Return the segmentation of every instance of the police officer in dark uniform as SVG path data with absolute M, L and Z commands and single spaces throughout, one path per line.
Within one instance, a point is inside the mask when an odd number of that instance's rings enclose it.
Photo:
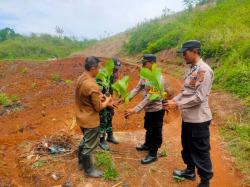
M 212 117 L 208 102 L 208 97 L 211 90 L 214 75 L 212 69 L 201 59 L 200 50 L 201 45 L 199 41 L 193 40 L 184 43 L 180 51 L 189 67 L 184 80 L 184 84 L 183 88 L 179 94 L 171 100 L 167 101 L 170 108 L 178 107 L 182 113 L 182 132 L 181 136 L 182 144 L 182 157 L 184 162 L 188 167 L 184 170 L 177 169 L 173 171 L 173 177 L 182 177 L 191 180 L 195 180 L 196 176 L 195 171 L 196 167 L 201 180 L 201 181 L 198 187 L 209 187 L 209 182 L 213 175 L 212 169 L 212 165 L 210 157 L 210 134 L 209 127 Z

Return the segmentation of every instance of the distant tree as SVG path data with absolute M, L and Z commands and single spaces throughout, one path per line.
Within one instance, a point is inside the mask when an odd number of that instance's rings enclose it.
M 20 35 L 16 33 L 15 32 L 13 29 L 7 28 L 3 28 L 5 29 L 0 30 L 0 42 L 3 41 L 14 38 Z
M 172 14 L 172 13 L 171 9 L 170 9 L 166 7 L 162 10 L 162 17 L 165 17 L 171 14 Z
M 59 36 L 61 39 L 63 36 L 64 31 L 62 27 L 56 26 L 56 29 L 55 27 L 56 32 Z
M 195 0 L 183 0 L 184 6 L 190 11 L 193 9 L 194 3 Z
M 186 8 L 190 11 L 197 5 L 203 5 L 208 3 L 213 0 L 183 0 L 183 2 Z
M 206 4 L 210 1 L 212 0 L 198 0 L 197 3 L 197 4 L 202 5 Z

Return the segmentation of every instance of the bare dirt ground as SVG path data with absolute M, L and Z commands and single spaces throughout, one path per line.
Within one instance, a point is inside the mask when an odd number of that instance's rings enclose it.
M 143 121 L 143 112 L 132 117 L 127 121 L 123 119 L 124 106 L 121 106 L 117 109 L 113 124 L 116 137 L 120 140 L 120 145 L 111 145 L 111 154 L 120 175 L 118 181 L 106 181 L 102 179 L 94 179 L 86 178 L 82 172 L 78 170 L 75 151 L 82 136 L 78 126 L 74 126 L 74 91 L 76 78 L 81 74 L 83 69 L 82 64 L 84 58 L 80 57 L 75 57 L 67 59 L 42 63 L 14 61 L 15 62 L 2 62 L 0 65 L 0 78 L 1 92 L 17 95 L 21 102 L 23 108 L 19 110 L 13 110 L 7 111 L 0 116 L 0 186 L 59 186 L 63 184 L 71 184 L 74 186 L 109 186 L 154 187 L 159 186 L 166 187 L 177 186 L 189 187 L 196 186 L 199 182 L 198 178 L 195 182 L 185 181 L 180 183 L 172 180 L 172 170 L 178 167 L 183 168 L 184 166 L 180 155 L 181 147 L 180 139 L 181 125 L 180 127 L 181 119 L 178 111 L 171 111 L 165 116 L 164 125 L 164 141 L 161 150 L 167 152 L 167 157 L 160 157 L 158 161 L 152 164 L 144 166 L 140 164 L 140 159 L 147 153 L 140 153 L 135 150 L 136 145 L 143 142 L 144 138 Z M 211 138 L 212 148 L 211 153 L 214 171 L 214 176 L 211 187 L 234 187 L 245 186 L 242 182 L 244 176 L 236 169 L 231 161 L 230 157 L 226 152 L 218 133 L 218 125 L 214 121 L 211 127 Z M 59 155 L 43 155 L 37 156 L 34 152 L 34 147 L 45 138 L 47 138 L 54 135 L 63 136 L 69 138 L 73 145 L 71 153 Z M 121 73 L 131 75 L 131 87 L 135 86 L 138 80 L 138 67 L 123 62 Z M 181 88 L 182 82 L 166 74 L 167 79 L 176 92 Z M 59 74 L 62 80 L 60 81 L 53 81 L 51 77 L 55 73 Z M 140 101 L 140 97 L 137 97 L 128 105 L 133 106 Z M 68 84 L 63 80 L 73 80 L 73 84 Z M 27 74 L 22 73 L 22 68 L 27 68 Z M 214 106 L 221 106 L 214 101 Z M 58 177 L 53 179 L 53 174 Z

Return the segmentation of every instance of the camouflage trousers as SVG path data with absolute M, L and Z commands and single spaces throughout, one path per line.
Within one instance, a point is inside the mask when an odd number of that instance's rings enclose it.
M 101 135 L 105 133 L 113 132 L 112 131 L 112 120 L 114 115 L 114 111 L 115 110 L 106 108 L 104 109 L 99 113 L 100 119 L 100 131 Z

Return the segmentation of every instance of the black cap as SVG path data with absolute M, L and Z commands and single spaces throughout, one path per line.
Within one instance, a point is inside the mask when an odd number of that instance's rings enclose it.
M 189 49 L 200 49 L 201 48 L 201 44 L 200 41 L 195 40 L 192 40 L 188 41 L 182 44 L 182 47 L 179 51 L 178 49 L 178 53 L 182 53 Z
M 153 62 L 156 62 L 156 56 L 152 54 L 144 54 L 142 60 L 137 63 Z

